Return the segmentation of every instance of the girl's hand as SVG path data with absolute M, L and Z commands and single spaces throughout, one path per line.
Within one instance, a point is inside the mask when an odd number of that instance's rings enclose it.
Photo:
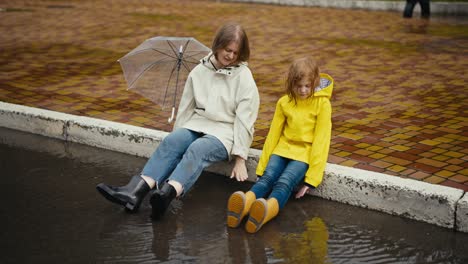
M 295 196 L 296 199 L 298 199 L 302 197 L 306 194 L 309 189 L 310 188 L 306 185 L 303 185 L 299 190 Z
M 245 160 L 242 158 L 238 156 L 236 156 L 235 164 L 232 171 L 230 178 L 234 178 L 235 177 L 237 181 L 245 181 L 248 177 L 247 169 L 245 164 Z

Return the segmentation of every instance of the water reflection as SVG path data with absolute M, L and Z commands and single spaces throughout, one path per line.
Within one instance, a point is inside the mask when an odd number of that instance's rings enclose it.
M 428 28 L 430 24 L 430 20 L 426 19 L 405 19 L 403 24 L 404 28 L 404 32 L 408 33 L 421 34 L 427 34 L 428 32 Z
M 278 237 L 278 240 L 272 245 L 278 257 L 285 260 L 290 263 L 330 263 L 328 259 L 328 242 L 329 234 L 324 221 L 318 217 L 313 217 L 312 219 L 305 222 L 305 230 L 301 233 L 298 234 L 294 233 L 286 234 Z
M 252 235 L 242 231 L 234 230 L 230 229 L 228 232 L 228 242 L 229 256 L 233 264 L 254 263 L 267 263 L 267 259 L 268 260 L 266 251 L 268 250 L 268 246 L 263 242 L 266 240 L 256 238 L 257 235 Z M 259 232 L 258 236 L 262 236 Z

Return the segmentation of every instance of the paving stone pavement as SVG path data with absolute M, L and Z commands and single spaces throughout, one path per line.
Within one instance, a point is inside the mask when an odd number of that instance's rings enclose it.
M 7 1 L 0 2 L 0 101 L 130 124 L 165 131 L 172 130 L 166 120 L 171 114 L 138 95 L 128 91 L 117 60 L 144 40 L 154 36 L 192 36 L 209 47 L 216 28 L 225 21 L 241 21 L 249 36 L 252 54 L 250 64 L 261 95 L 261 106 L 252 148 L 261 149 L 269 128 L 277 99 L 283 94 L 284 75 L 290 62 L 297 57 L 312 56 L 319 61 L 322 71 L 332 75 L 336 81 L 333 99 L 333 131 L 329 162 L 452 187 L 468 190 L 468 102 L 467 95 L 468 73 L 468 29 L 466 23 L 460 23 L 455 19 L 436 18 L 426 21 L 415 18 L 406 21 L 396 12 L 336 9 L 208 1 L 152 1 L 148 0 L 130 1 L 117 0 L 89 1 Z

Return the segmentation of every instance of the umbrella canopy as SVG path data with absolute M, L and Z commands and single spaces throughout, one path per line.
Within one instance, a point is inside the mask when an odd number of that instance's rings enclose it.
M 118 60 L 122 68 L 125 79 L 127 83 L 128 89 L 140 94 L 159 105 L 166 110 L 168 106 L 172 106 L 172 115 L 168 122 L 172 122 L 174 114 L 189 72 L 199 63 L 200 59 L 207 55 L 211 50 L 207 47 L 192 37 L 165 37 L 159 36 L 146 40 L 123 57 Z

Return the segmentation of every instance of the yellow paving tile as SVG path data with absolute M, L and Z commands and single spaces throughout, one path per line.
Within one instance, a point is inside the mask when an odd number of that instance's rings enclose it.
M 392 136 L 393 137 L 385 137 L 381 139 L 382 141 L 391 142 L 397 140 L 397 138 Z
M 400 172 L 406 169 L 407 168 L 402 166 L 396 165 L 394 165 L 387 168 L 387 169 L 391 171 L 398 172 Z
M 431 149 L 430 151 L 435 153 L 440 154 L 447 152 L 447 151 L 446 149 L 438 148 L 433 148 L 435 149 Z
M 410 147 L 399 145 L 394 145 L 396 146 L 392 146 L 389 148 L 399 151 L 406 151 L 410 149 Z
M 423 181 L 426 182 L 434 184 L 438 184 L 446 180 L 442 177 L 435 176 L 431 176 L 429 177 L 424 179 Z
M 384 147 L 376 146 L 371 146 L 367 148 L 367 150 L 372 151 L 377 151 L 382 149 Z
M 445 170 L 441 170 L 443 171 L 436 172 L 435 175 L 446 178 L 450 177 L 456 174 L 453 172 L 452 172 Z
M 388 155 L 386 155 L 379 153 L 374 153 L 376 154 L 369 155 L 369 157 L 377 160 L 387 156 Z
M 432 140 L 424 140 L 419 142 L 422 144 L 428 145 L 432 146 L 435 146 L 441 143 L 441 142 L 436 141 Z
M 347 133 L 340 133 L 338 136 L 350 139 L 357 140 L 362 139 L 362 136 L 355 135 Z
M 343 151 L 341 151 L 337 153 L 334 155 L 341 157 L 345 157 L 351 155 L 351 153 L 349 152 Z
M 411 135 L 403 134 L 397 134 L 392 137 L 394 137 L 400 139 L 407 139 L 412 137 Z
M 366 143 L 361 143 L 354 145 L 359 148 L 367 148 L 369 150 L 368 148 L 372 146 L 371 145 Z
M 340 163 L 339 165 L 350 167 L 352 167 L 357 164 L 359 163 L 359 162 L 351 160 L 347 160 L 345 161 Z
M 435 138 L 432 140 L 437 141 L 447 143 L 453 142 L 455 140 L 445 137 L 439 137 Z
M 445 161 L 449 159 L 450 159 L 450 157 L 442 155 L 439 155 L 431 157 L 433 159 L 439 161 Z

